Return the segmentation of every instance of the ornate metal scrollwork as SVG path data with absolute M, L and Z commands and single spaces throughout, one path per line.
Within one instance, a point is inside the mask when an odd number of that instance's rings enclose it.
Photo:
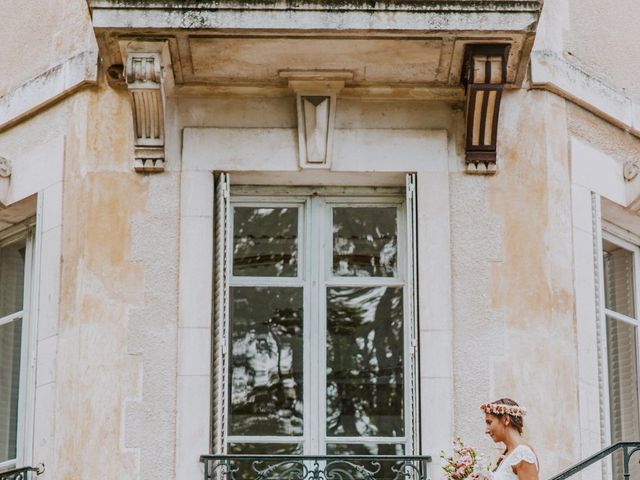
M 39 475 L 43 473 L 45 469 L 43 464 L 41 464 L 36 467 L 24 467 L 10 470 L 2 472 L 0 472 L 0 480 L 31 480 L 34 476 L 31 474 Z
M 202 455 L 201 460 L 205 467 L 205 480 L 352 480 L 427 480 L 427 466 L 432 458 L 428 456 L 310 456 L 262 455 Z

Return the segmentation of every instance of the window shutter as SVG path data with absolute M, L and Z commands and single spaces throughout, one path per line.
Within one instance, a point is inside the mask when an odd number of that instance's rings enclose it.
M 0 463 L 16 459 L 19 434 L 18 425 L 20 395 L 22 345 L 23 339 L 23 308 L 26 240 L 22 232 L 18 240 L 11 239 L 0 248 Z
M 611 434 L 613 442 L 622 441 L 637 441 L 640 435 L 640 413 L 638 401 L 638 384 L 636 336 L 636 328 L 623 322 L 608 317 L 607 327 L 609 366 L 609 372 L 611 415 Z
M 634 299 L 633 256 L 631 252 L 622 248 L 617 248 L 610 251 L 605 252 L 604 260 L 605 304 L 606 308 L 631 317 L 635 317 Z
M 636 441 L 640 436 L 640 403 L 638 383 L 638 361 L 637 326 L 607 315 L 606 320 L 607 358 L 609 382 L 610 425 L 612 442 L 627 441 Z M 635 317 L 633 253 L 620 247 L 604 253 L 604 263 L 605 302 L 608 309 L 630 317 Z M 616 454 L 613 461 L 613 478 L 622 478 L 622 454 Z M 631 465 L 633 476 L 639 473 L 637 465 Z
M 413 454 L 420 452 L 419 387 L 420 383 L 419 360 L 419 339 L 417 273 L 417 210 L 416 173 L 406 174 L 406 202 L 407 248 L 407 282 L 408 316 L 410 320 L 411 337 L 410 367 L 411 371 L 410 380 L 410 394 L 407 400 L 407 407 L 410 418 L 410 426 L 411 430 L 408 434 L 412 440 Z
M 20 315 L 0 326 L 0 463 L 9 460 L 16 459 L 18 412 L 19 393 L 22 328 L 22 320 Z
M 215 239 L 214 254 L 215 260 L 214 303 L 213 307 L 214 313 L 212 361 L 212 452 L 217 453 L 226 453 L 225 435 L 226 429 L 227 385 L 226 377 L 228 340 L 227 336 L 228 328 L 228 313 L 229 299 L 228 270 L 230 214 L 229 208 L 229 174 L 221 173 L 215 177 L 215 233 Z

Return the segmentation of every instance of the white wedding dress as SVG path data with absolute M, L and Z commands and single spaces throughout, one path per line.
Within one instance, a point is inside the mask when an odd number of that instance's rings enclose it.
M 517 476 L 514 472 L 512 467 L 518 464 L 522 461 L 529 463 L 534 464 L 539 471 L 539 466 L 537 458 L 535 454 L 529 446 L 522 444 L 517 446 L 514 450 L 507 455 L 493 473 L 493 480 L 518 480 Z

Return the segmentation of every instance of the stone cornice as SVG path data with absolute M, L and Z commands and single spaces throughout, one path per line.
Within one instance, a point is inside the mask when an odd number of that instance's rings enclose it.
M 545 50 L 539 51 L 534 50 L 531 54 L 531 87 L 551 91 L 582 107 L 610 123 L 640 138 L 640 104 L 619 90 L 587 72 L 580 66 L 562 57 L 555 52 Z
M 80 53 L 51 68 L 0 97 L 0 132 L 11 127 L 83 87 L 97 84 L 98 64 L 98 52 L 94 50 L 89 50 Z
M 182 10 L 186 8 L 201 10 L 214 9 L 259 10 L 339 10 L 374 11 L 378 10 L 409 11 L 539 11 L 542 7 L 542 0 L 379 0 L 375 2 L 352 0 L 319 0 L 313 1 L 267 0 L 257 1 L 235 0 L 88 0 L 89 8 L 106 8 Z
M 95 29 L 133 29 L 150 28 L 158 30 L 175 29 L 310 29 L 424 31 L 460 30 L 465 31 L 535 31 L 542 6 L 541 0 L 518 1 L 508 0 L 417 0 L 365 2 L 352 0 L 316 1 L 299 1 L 277 0 L 256 2 L 240 1 L 204 1 L 88 0 Z

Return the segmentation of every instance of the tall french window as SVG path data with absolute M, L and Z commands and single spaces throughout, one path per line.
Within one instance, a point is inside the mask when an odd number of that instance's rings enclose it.
M 606 344 L 608 372 L 610 433 L 612 442 L 627 441 L 637 441 L 640 437 L 640 408 L 638 355 L 639 331 L 637 287 L 638 263 L 638 247 L 605 234 L 603 242 L 603 256 L 605 302 Z M 622 478 L 622 456 L 617 454 L 613 462 L 613 478 Z M 640 478 L 640 469 L 633 465 L 632 478 Z
M 229 291 L 216 291 L 214 361 L 213 444 L 218 451 L 249 454 L 374 455 L 411 454 L 415 447 L 416 350 L 413 251 L 413 200 L 405 195 L 405 189 L 287 188 L 289 189 L 230 187 L 223 173 L 216 183 L 218 205 L 227 205 L 216 210 L 218 228 L 216 257 L 225 269 L 217 268 L 216 285 Z M 219 230 L 226 229 L 227 237 L 222 239 Z
M 24 367 L 24 350 L 26 327 L 24 323 L 25 288 L 25 275 L 27 260 L 27 239 L 25 235 L 0 239 L 0 467 L 15 464 L 17 458 L 20 432 L 19 426 L 20 418 L 20 398 Z

